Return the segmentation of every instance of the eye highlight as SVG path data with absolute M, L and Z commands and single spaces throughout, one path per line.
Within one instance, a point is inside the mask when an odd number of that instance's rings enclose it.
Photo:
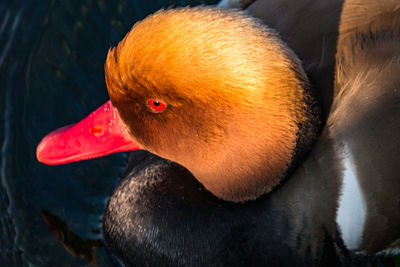
M 151 111 L 156 113 L 163 112 L 166 108 L 166 104 L 163 103 L 163 102 L 156 99 L 149 99 L 147 102 L 148 106 L 150 107 Z

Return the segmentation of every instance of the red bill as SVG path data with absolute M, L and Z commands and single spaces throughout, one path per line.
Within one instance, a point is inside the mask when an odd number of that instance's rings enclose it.
M 51 165 L 63 164 L 67 163 L 104 156 L 112 153 L 135 150 L 141 149 L 140 145 L 130 136 L 126 127 L 122 122 L 115 107 L 112 106 L 111 101 L 108 101 L 84 119 L 75 124 L 66 126 L 53 131 L 44 137 L 39 144 L 37 148 L 37 158 L 40 162 Z

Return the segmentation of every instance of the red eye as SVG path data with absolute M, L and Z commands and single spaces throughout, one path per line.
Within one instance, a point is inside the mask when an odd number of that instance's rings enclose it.
M 148 102 L 149 107 L 151 108 L 153 112 L 161 112 L 165 110 L 166 106 L 167 105 L 162 102 L 158 100 L 154 99 L 149 99 Z

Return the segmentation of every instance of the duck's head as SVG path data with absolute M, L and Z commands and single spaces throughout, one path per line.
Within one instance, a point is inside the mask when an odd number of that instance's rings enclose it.
M 308 84 L 307 78 L 297 57 L 279 38 L 277 34 L 254 19 L 241 12 L 202 7 L 198 8 L 183 8 L 158 12 L 137 23 L 117 47 L 109 51 L 105 66 L 106 83 L 112 104 L 106 109 L 116 121 L 121 120 L 124 127 L 118 126 L 125 141 L 113 148 L 79 157 L 74 156 L 61 163 L 93 157 L 130 148 L 143 148 L 162 157 L 178 163 L 185 167 L 210 191 L 219 198 L 238 202 L 256 198 L 269 191 L 280 182 L 296 159 L 307 151 L 316 137 L 319 128 L 318 109 Z M 60 131 L 43 141 L 38 148 L 38 158 L 46 164 L 46 151 L 53 149 L 52 156 L 63 148 L 54 149 Z

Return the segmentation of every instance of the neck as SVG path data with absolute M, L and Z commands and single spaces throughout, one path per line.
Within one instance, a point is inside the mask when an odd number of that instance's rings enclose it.
M 188 169 L 204 187 L 218 197 L 228 201 L 241 202 L 255 199 L 266 193 L 270 192 L 281 180 L 291 172 L 304 157 L 319 134 L 320 129 L 319 108 L 309 87 L 304 85 L 303 101 L 303 114 L 300 116 L 296 114 L 288 114 L 271 120 L 270 112 L 250 112 L 242 115 L 238 114 L 229 116 L 230 123 L 226 122 L 225 134 L 226 136 L 217 148 L 213 145 L 203 146 L 206 151 L 200 150 L 195 160 L 191 159 L 180 163 Z M 299 116 L 305 120 L 294 119 Z

